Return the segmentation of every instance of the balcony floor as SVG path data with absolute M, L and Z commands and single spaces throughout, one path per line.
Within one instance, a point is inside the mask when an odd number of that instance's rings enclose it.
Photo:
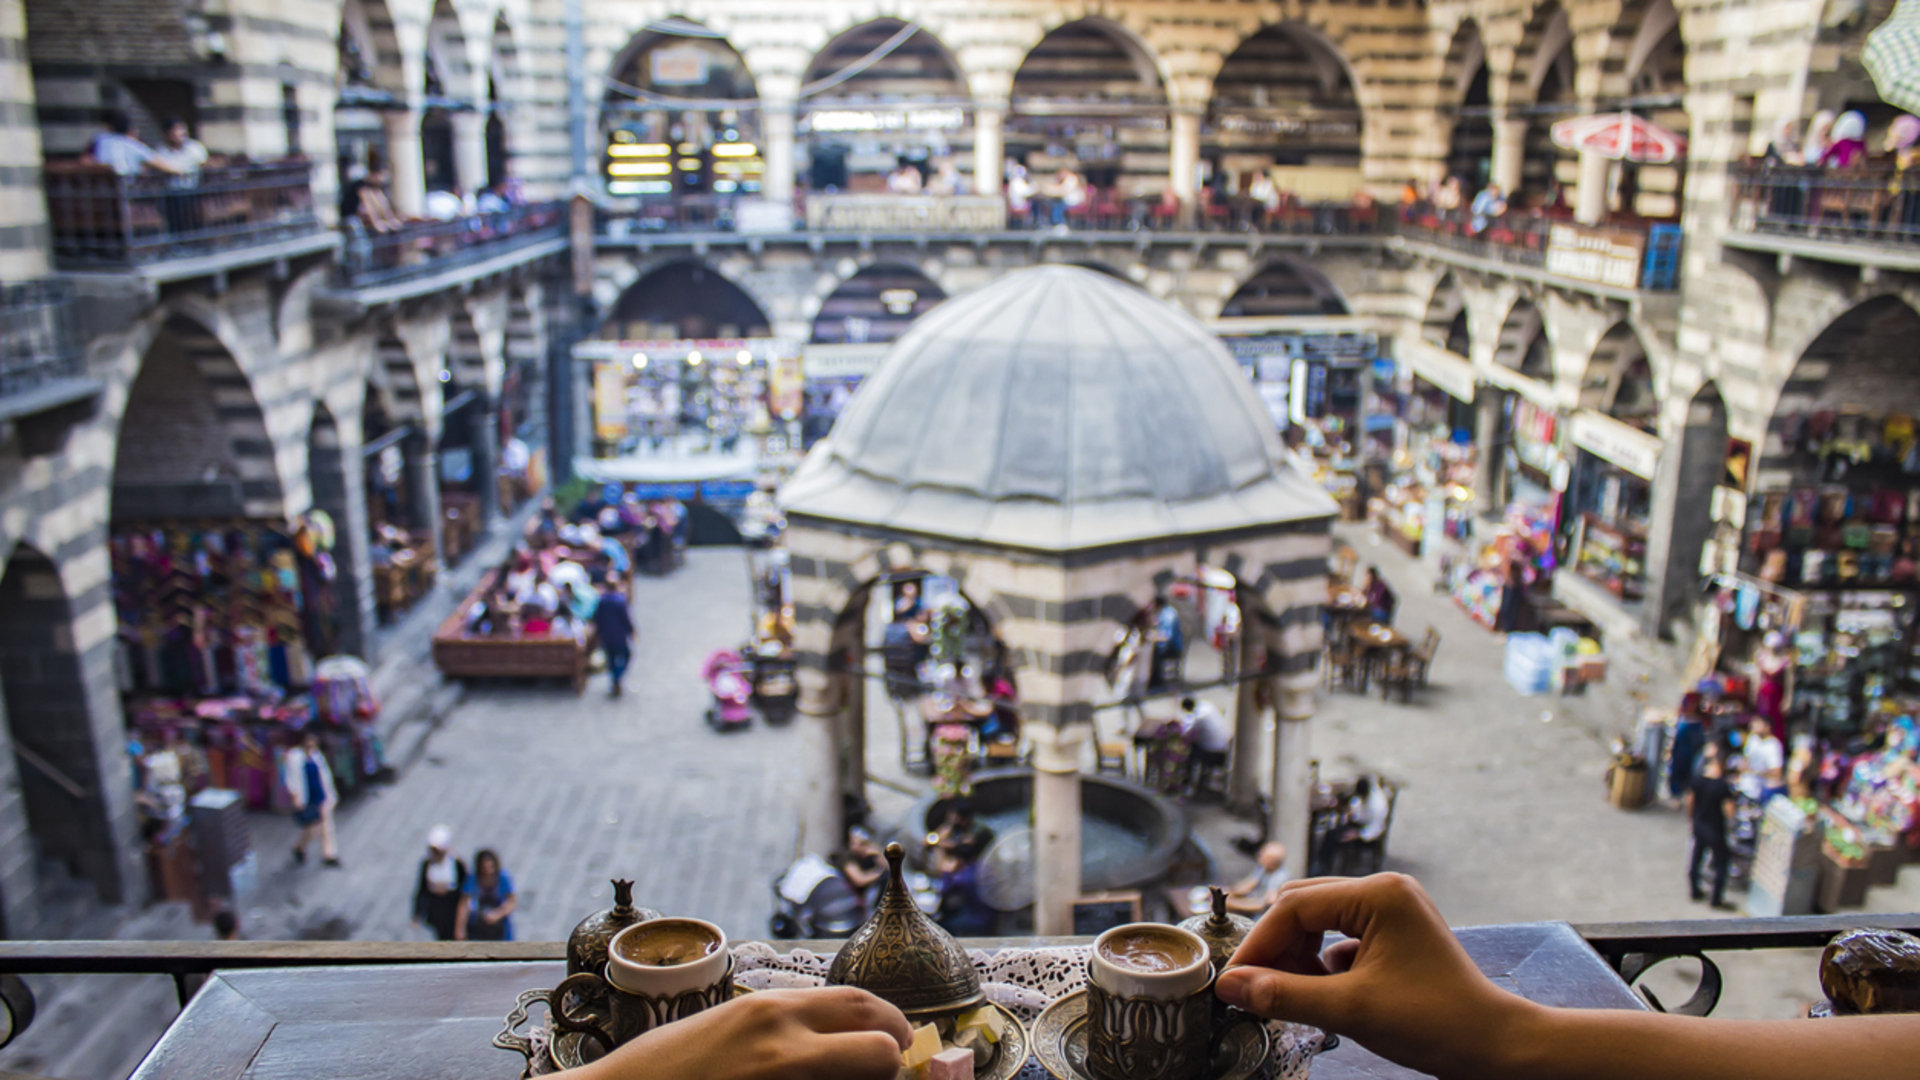
M 1828 239 L 1784 233 L 1730 231 L 1720 238 L 1723 245 L 1742 250 L 1825 262 L 1920 274 L 1920 247 L 1849 240 Z

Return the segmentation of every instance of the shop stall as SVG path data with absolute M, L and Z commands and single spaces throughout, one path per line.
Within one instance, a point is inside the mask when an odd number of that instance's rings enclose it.
M 1644 597 L 1647 575 L 1646 558 L 1652 499 L 1652 483 L 1661 453 L 1660 439 L 1634 426 L 1591 410 L 1581 410 L 1566 425 L 1573 449 L 1562 522 L 1565 562 L 1572 571 L 1624 602 L 1637 602 Z

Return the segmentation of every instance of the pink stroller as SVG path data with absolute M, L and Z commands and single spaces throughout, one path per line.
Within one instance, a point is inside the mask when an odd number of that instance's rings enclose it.
M 706 722 L 717 731 L 725 732 L 745 729 L 750 724 L 752 716 L 750 701 L 752 694 L 751 668 L 735 651 L 723 649 L 711 653 L 703 663 L 702 676 L 709 686 L 713 700 L 706 712 Z

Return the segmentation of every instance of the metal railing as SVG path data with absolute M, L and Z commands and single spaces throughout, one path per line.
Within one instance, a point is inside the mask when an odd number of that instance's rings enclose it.
M 1748 162 L 1732 166 L 1730 172 L 1738 187 L 1733 227 L 1743 231 L 1829 240 L 1905 246 L 1920 245 L 1920 170 L 1877 167 L 1836 170 Z
M 1394 230 L 1399 235 L 1475 256 L 1534 267 L 1545 267 L 1549 233 L 1553 219 L 1538 215 L 1511 213 L 1484 220 L 1475 229 L 1473 213 L 1464 209 L 1444 210 L 1423 203 L 1397 207 Z
M 1476 257 L 1647 291 L 1672 291 L 1679 287 L 1679 254 L 1682 238 L 1678 225 L 1636 220 L 1599 226 L 1582 226 L 1564 218 L 1516 212 L 1484 219 L 1475 227 L 1474 215 L 1467 209 L 1442 210 L 1423 202 L 1395 207 L 1389 214 L 1395 234 Z M 1556 247 L 1556 229 L 1573 242 L 1573 247 Z
M 55 259 L 73 268 L 125 268 L 264 244 L 319 230 L 311 186 L 312 165 L 302 159 L 279 162 L 208 167 L 192 177 L 157 174 L 121 176 L 104 166 L 70 161 L 48 162 L 44 176 Z
M 504 211 L 474 214 L 441 221 L 412 222 L 390 232 L 373 232 L 356 218 L 342 224 L 345 242 L 340 268 L 341 281 L 348 288 L 362 288 L 427 277 L 492 259 L 515 249 L 560 236 L 566 227 L 563 204 L 551 202 L 512 207 Z
M 0 394 L 15 394 L 57 379 L 76 377 L 80 372 L 80 358 L 74 342 L 71 314 L 72 291 L 69 283 L 55 278 L 0 286 Z

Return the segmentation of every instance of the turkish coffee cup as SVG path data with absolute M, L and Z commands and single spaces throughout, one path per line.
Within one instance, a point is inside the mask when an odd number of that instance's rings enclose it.
M 1087 1069 L 1099 1080 L 1200 1080 L 1209 1069 L 1211 1044 L 1213 971 L 1206 942 L 1193 932 L 1165 924 L 1139 923 L 1112 928 L 1096 938 L 1089 957 Z
M 733 996 L 732 962 L 723 931 L 709 922 L 685 918 L 662 918 L 629 926 L 614 937 L 608 947 L 608 962 L 600 972 L 576 974 L 563 981 L 550 995 L 550 1011 L 557 1029 L 584 1032 L 611 1050 L 655 1028 L 723 1003 Z M 590 987 L 605 990 L 605 1010 L 570 1010 L 572 989 Z M 632 933 L 655 924 L 661 925 L 645 934 Z

